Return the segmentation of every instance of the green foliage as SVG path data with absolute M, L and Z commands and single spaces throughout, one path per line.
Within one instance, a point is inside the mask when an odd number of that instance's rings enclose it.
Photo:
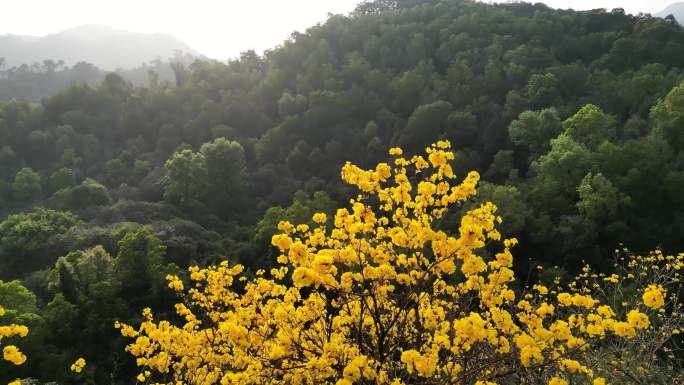
M 22 318 L 29 317 L 38 312 L 37 299 L 35 295 L 27 289 L 17 280 L 15 280 L 6 282 L 0 281 L 0 302 L 6 310 L 5 317 L 9 318 L 14 323 L 22 324 L 26 321 Z
M 228 217 L 236 212 L 242 211 L 248 201 L 247 197 L 246 164 L 244 150 L 240 143 L 223 138 L 219 138 L 202 145 L 200 152 L 204 157 L 208 171 L 208 200 L 211 207 L 224 217 Z
M 651 116 L 654 121 L 654 132 L 665 139 L 675 150 L 684 150 L 684 83 L 678 86 L 673 88 L 664 99 L 654 106 L 651 112 Z
M 163 278 L 164 274 L 163 259 L 165 247 L 157 237 L 151 233 L 147 227 L 141 227 L 135 231 L 127 234 L 119 242 L 117 255 L 113 267 L 113 276 L 122 286 L 121 295 L 132 304 L 141 303 L 144 299 L 154 295 L 164 286 Z
M 79 224 L 79 220 L 69 212 L 61 212 L 42 208 L 38 208 L 30 212 L 10 215 L 0 223 L 0 276 L 17 276 L 27 272 L 46 267 L 53 263 L 63 251 L 68 241 L 62 237 L 71 229 Z
M 447 122 L 452 109 L 451 103 L 439 100 L 433 103 L 417 107 L 408 120 L 407 126 L 397 141 L 399 146 L 415 151 L 417 147 L 433 138 L 438 137 L 447 130 Z
M 80 209 L 84 209 L 93 206 L 102 206 L 110 203 L 110 197 L 107 188 L 95 180 L 88 178 L 76 186 L 64 188 L 56 192 L 51 199 L 54 203 L 55 207 L 60 210 L 71 210 L 75 211 Z
M 173 66 L 157 62 L 149 87 L 147 73 L 105 75 L 86 63 L 48 73 L 49 63 L 0 71 L 0 107 L 0 278 L 19 279 L 36 294 L 40 322 L 74 321 L 63 330 L 80 330 L 81 339 L 49 339 L 46 328 L 35 330 L 32 357 L 41 357 L 40 380 L 67 382 L 62 371 L 77 352 L 93 361 L 92 383 L 129 383 L 131 368 L 109 353 L 118 350 L 111 326 L 114 319 L 135 318 L 142 303 L 157 305 L 168 301 L 161 278 L 171 262 L 183 267 L 237 257 L 252 270 L 271 265 L 270 238 L 280 220 L 306 224 L 314 211 L 327 212 L 349 197 L 338 171 L 347 160 L 365 167 L 384 158 L 388 149 L 399 144 L 409 153 L 441 138 L 451 140 L 458 153 L 453 167 L 460 177 L 475 168 L 483 177 L 476 201 L 493 200 L 505 218 L 502 230 L 521 239 L 518 253 L 573 273 L 583 260 L 609 268 L 606 259 L 620 243 L 640 251 L 659 245 L 666 251 L 684 250 L 684 141 L 682 115 L 684 108 L 684 29 L 662 19 L 601 10 L 578 12 L 525 3 L 495 5 L 457 0 L 365 1 L 349 16 L 337 16 L 286 41 L 263 56 L 250 51 L 229 62 L 181 60 Z M 73 70 L 80 83 L 64 87 Z
M 562 134 L 552 140 L 550 150 L 532 163 L 532 169 L 536 176 L 533 183 L 546 198 L 555 200 L 564 198 L 569 201 L 573 200 L 577 193 L 576 188 L 587 173 L 594 169 L 595 162 L 591 151 L 582 144 L 575 141 L 568 134 Z M 542 205 L 550 208 L 555 206 L 546 201 Z
M 51 175 L 49 180 L 50 186 L 53 191 L 57 191 L 63 189 L 71 187 L 75 184 L 75 178 L 73 170 L 69 168 L 64 167 L 56 171 Z
M 579 143 L 584 145 L 592 149 L 596 149 L 599 145 L 605 141 L 614 139 L 616 135 L 616 119 L 612 116 L 605 114 L 599 107 L 590 104 L 584 106 L 574 115 L 563 122 L 564 127 L 568 136 Z
M 105 78 L 107 72 L 90 63 L 81 61 L 69 67 L 63 61 L 45 60 L 39 62 L 22 64 L 10 67 L 4 66 L 0 57 L 0 100 L 9 100 L 16 98 L 31 100 L 36 102 L 60 92 L 74 83 L 82 83 L 92 85 L 99 83 Z M 135 84 L 147 84 L 154 85 L 152 79 L 167 81 L 172 80 L 173 74 L 169 63 L 155 60 L 142 66 L 125 70 L 118 69 L 117 73 Z M 135 65 L 140 65 L 137 61 Z
M 17 172 L 12 183 L 12 190 L 14 199 L 21 202 L 32 201 L 41 191 L 41 180 L 40 175 L 30 168 L 26 167 Z
M 550 140 L 556 137 L 562 130 L 562 126 L 557 112 L 554 108 L 550 108 L 539 111 L 526 111 L 520 114 L 516 120 L 512 121 L 509 127 L 509 135 L 512 142 L 516 145 L 524 147 L 528 150 L 530 159 L 535 159 L 549 150 Z
M 582 180 L 577 189 L 579 196 L 579 200 L 576 205 L 581 214 L 593 220 L 609 219 L 614 217 L 620 207 L 629 204 L 629 198 L 623 194 L 607 179 L 600 173 L 596 174 L 588 173 Z
M 187 203 L 188 201 L 202 198 L 207 192 L 209 183 L 208 176 L 208 172 L 206 160 L 204 155 L 200 153 L 195 153 L 187 149 L 175 153 L 165 164 L 167 172 L 167 176 L 164 182 L 164 197 L 170 201 L 182 204 Z

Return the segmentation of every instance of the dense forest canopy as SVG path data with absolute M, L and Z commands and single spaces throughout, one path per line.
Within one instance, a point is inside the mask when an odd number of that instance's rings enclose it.
M 671 20 L 625 14 L 621 9 L 579 12 L 553 9 L 541 4 L 490 5 L 466 0 L 381 0 L 363 3 L 348 16 L 333 16 L 260 56 L 251 51 L 230 62 L 200 61 L 173 64 L 173 81 L 156 80 L 139 87 L 113 72 L 94 82 L 84 80 L 36 103 L 24 99 L 36 97 L 32 92 L 0 103 L 0 280 L 0 297 L 24 304 L 10 316 L 34 327 L 26 342 L 30 361 L 20 369 L 46 380 L 73 381 L 62 370 L 78 353 L 90 358 L 87 374 L 95 382 L 126 382 L 130 361 L 124 354 L 112 325 L 115 320 L 135 320 L 142 304 L 167 305 L 171 300 L 162 277 L 193 264 L 205 264 L 230 258 L 254 270 L 272 265 L 274 253 L 269 243 L 279 221 L 308 222 L 314 212 L 329 212 L 348 197 L 349 190 L 340 182 L 339 169 L 346 160 L 362 166 L 377 163 L 393 145 L 412 153 L 439 139 L 448 139 L 457 151 L 453 169 L 460 177 L 475 169 L 483 176 L 477 195 L 462 210 L 490 199 L 501 208 L 503 235 L 520 238 L 518 271 L 539 263 L 574 272 L 583 260 L 607 269 L 616 248 L 680 250 L 684 248 L 684 76 L 684 30 Z M 0 100 L 4 97 L 9 75 L 0 76 Z M 0 362 L 0 382 L 6 372 Z

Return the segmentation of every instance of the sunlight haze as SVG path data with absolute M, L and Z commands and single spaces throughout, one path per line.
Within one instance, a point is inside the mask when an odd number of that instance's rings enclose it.
M 182 40 L 198 51 L 212 58 L 223 59 L 237 56 L 240 52 L 250 49 L 262 52 L 279 44 L 294 31 L 303 31 L 319 22 L 324 22 L 329 14 L 346 14 L 354 9 L 359 0 L 234 0 L 230 1 L 208 0 L 198 0 L 190 2 L 173 0 L 148 0 L 144 1 L 124 0 L 115 1 L 69 0 L 59 2 L 51 0 L 5 2 L 0 18 L 0 34 L 42 36 L 86 24 L 101 24 L 124 30 L 147 33 L 163 33 L 170 34 Z M 621 1 L 617 0 L 547 0 L 547 4 L 554 7 L 581 9 L 622 7 L 629 13 L 648 12 L 659 12 L 674 0 L 656 0 L 645 3 L 640 0 Z

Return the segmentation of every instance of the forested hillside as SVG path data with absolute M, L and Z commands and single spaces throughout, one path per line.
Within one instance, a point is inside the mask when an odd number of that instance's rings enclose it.
M 567 11 L 529 4 L 492 5 L 462 0 L 380 0 L 362 4 L 349 16 L 335 16 L 260 56 L 250 51 L 228 63 L 201 61 L 174 68 L 175 81 L 152 81 L 149 86 L 135 86 L 113 73 L 94 85 L 76 84 L 37 103 L 16 99 L 0 103 L 0 280 L 0 302 L 18 304 L 10 316 L 33 329 L 23 348 L 31 359 L 11 375 L 0 362 L 0 382 L 23 375 L 68 384 L 75 380 L 63 371 L 78 354 L 89 358 L 86 376 L 95 383 L 128 383 L 133 364 L 122 348 L 124 343 L 112 326 L 115 320 L 135 322 L 143 305 L 168 310 L 173 302 L 162 277 L 179 273 L 190 265 L 229 260 L 242 262 L 251 272 L 275 264 L 271 240 L 280 219 L 307 223 L 314 212 L 332 212 L 351 192 L 340 180 L 340 168 L 347 160 L 365 167 L 385 158 L 389 148 L 399 146 L 409 155 L 440 139 L 448 139 L 455 149 L 454 172 L 461 177 L 476 169 L 483 176 L 476 196 L 463 206 L 464 211 L 489 199 L 501 208 L 503 236 L 519 238 L 517 270 L 525 273 L 535 264 L 559 267 L 555 271 L 579 271 L 583 260 L 607 270 L 616 248 L 684 250 L 684 29 L 665 19 L 626 15 L 621 10 Z
M 83 61 L 70 66 L 66 65 L 63 61 L 45 60 L 41 62 L 27 63 L 10 67 L 0 55 L 0 102 L 15 99 L 37 102 L 63 91 L 74 83 L 94 86 L 102 82 L 108 72 L 90 63 Z M 190 55 L 183 55 L 178 52 L 176 56 L 165 61 L 158 58 L 131 69 L 120 69 L 115 72 L 128 82 L 136 86 L 147 86 L 153 83 L 174 80 L 174 68 L 179 63 L 190 63 L 195 60 Z

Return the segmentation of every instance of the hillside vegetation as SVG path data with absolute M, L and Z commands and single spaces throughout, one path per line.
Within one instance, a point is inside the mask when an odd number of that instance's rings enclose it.
M 103 81 L 108 72 L 94 65 L 83 61 L 70 66 L 66 65 L 63 61 L 45 60 L 28 64 L 9 66 L 4 62 L 4 58 L 0 57 L 0 101 L 8 101 L 12 99 L 18 99 L 35 102 L 39 102 L 43 99 L 54 95 L 74 84 L 86 84 L 90 86 L 95 86 Z M 183 55 L 178 55 L 163 62 L 160 58 L 127 70 L 120 69 L 115 72 L 128 82 L 136 86 L 147 86 L 156 82 L 174 80 L 174 74 L 173 69 L 178 62 L 191 62 L 195 60 L 191 57 Z
M 0 381 L 28 376 L 68 384 L 76 380 L 64 370 L 81 354 L 90 362 L 82 375 L 96 383 L 129 383 L 135 367 L 113 325 L 115 320 L 135 324 L 144 305 L 161 312 L 171 309 L 174 300 L 163 279 L 168 274 L 181 276 L 186 267 L 228 260 L 245 264 L 248 274 L 276 265 L 277 251 L 270 245 L 280 220 L 308 224 L 316 211 L 331 215 L 355 192 L 340 180 L 340 168 L 347 160 L 364 168 L 384 160 L 390 147 L 400 146 L 409 157 L 439 139 L 449 140 L 457 153 L 451 164 L 456 175 L 464 178 L 471 169 L 482 174 L 477 193 L 444 217 L 442 226 L 458 229 L 461 216 L 491 200 L 504 220 L 499 230 L 504 238 L 517 237 L 515 269 L 523 280 L 536 274 L 537 263 L 562 276 L 579 272 L 586 260 L 603 272 L 611 269 L 616 248 L 646 252 L 658 247 L 667 253 L 684 249 L 684 76 L 684 30 L 667 19 L 626 15 L 621 10 L 567 11 L 529 4 L 491 5 L 463 0 L 380 0 L 362 4 L 349 16 L 335 16 L 260 56 L 250 51 L 227 63 L 203 61 L 174 66 L 174 81 L 153 81 L 147 86 L 135 86 L 113 73 L 94 85 L 75 84 L 37 104 L 17 99 L 0 103 L 0 280 L 0 303 L 18 304 L 9 317 L 33 330 L 21 343 L 30 359 L 17 369 L 0 362 Z

